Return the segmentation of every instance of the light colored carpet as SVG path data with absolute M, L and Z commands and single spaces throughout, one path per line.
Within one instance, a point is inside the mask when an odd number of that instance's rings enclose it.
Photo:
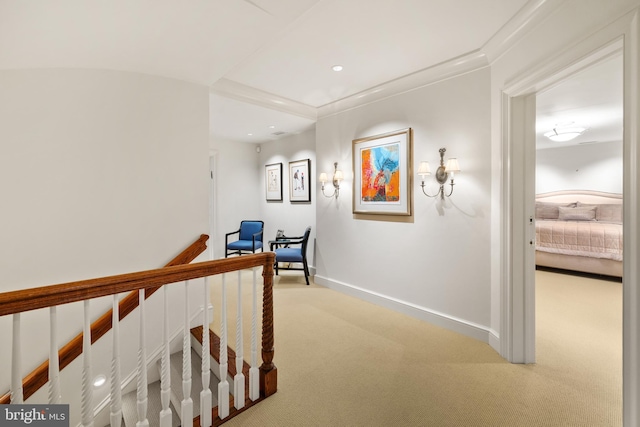
M 538 364 L 518 365 L 508 363 L 486 344 L 317 285 L 305 286 L 303 276 L 290 271 L 275 278 L 275 363 L 278 369 L 278 390 L 276 394 L 228 422 L 226 426 L 527 426 L 622 426 L 621 394 L 622 304 L 621 284 L 538 271 L 536 276 L 538 333 L 537 346 Z M 230 316 L 234 315 L 235 275 L 229 283 Z M 220 282 L 212 282 L 212 301 L 219 301 Z M 213 330 L 219 327 L 219 307 L 215 307 Z M 249 360 L 248 334 L 244 334 L 245 359 Z M 235 342 L 235 320 L 229 330 L 230 342 Z M 249 284 L 250 274 L 243 274 L 242 281 Z M 248 294 L 251 286 L 243 285 L 243 294 Z M 245 298 L 245 308 L 250 306 L 250 298 Z

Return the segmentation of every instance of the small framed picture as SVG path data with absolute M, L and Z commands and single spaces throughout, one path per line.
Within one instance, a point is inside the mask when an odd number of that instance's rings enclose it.
M 277 163 L 275 164 L 270 164 L 265 166 L 265 176 L 266 198 L 267 201 L 283 201 L 282 180 L 282 163 Z
M 310 159 L 306 159 L 304 160 L 294 161 L 289 163 L 289 186 L 290 202 L 311 202 L 310 179 Z

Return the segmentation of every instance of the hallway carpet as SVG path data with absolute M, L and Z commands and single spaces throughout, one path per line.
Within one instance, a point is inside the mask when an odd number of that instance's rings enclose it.
M 229 426 L 281 427 L 296 426 L 577 426 L 622 426 L 622 334 L 622 295 L 620 283 L 583 278 L 539 271 L 536 275 L 537 325 L 537 364 L 517 365 L 506 362 L 487 344 L 317 285 L 305 286 L 303 276 L 293 274 L 276 277 L 274 283 L 275 319 L 275 363 L 278 369 L 278 392 L 224 425 Z M 220 283 L 213 282 L 212 301 L 219 301 Z M 246 326 L 249 322 L 250 298 L 244 298 Z M 230 317 L 229 336 L 233 343 L 235 336 L 235 321 Z M 245 360 L 249 360 L 248 338 L 245 333 Z M 228 284 L 228 292 L 234 301 L 236 287 Z M 250 283 L 250 274 L 243 274 L 243 283 Z M 248 294 L 250 286 L 243 285 L 243 294 Z M 230 300 L 230 316 L 236 303 Z M 214 331 L 218 325 L 216 308 Z

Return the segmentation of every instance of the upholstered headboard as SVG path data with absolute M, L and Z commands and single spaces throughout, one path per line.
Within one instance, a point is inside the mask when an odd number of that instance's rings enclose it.
M 585 204 L 622 204 L 623 200 L 622 194 L 584 190 L 563 190 L 565 191 L 560 191 L 537 194 L 536 197 L 536 201 L 542 202 L 563 203 L 570 203 L 579 202 Z
M 536 197 L 536 219 L 571 220 L 593 220 L 607 222 L 622 223 L 622 205 L 623 199 L 621 194 L 601 192 L 586 190 L 567 190 L 538 194 Z

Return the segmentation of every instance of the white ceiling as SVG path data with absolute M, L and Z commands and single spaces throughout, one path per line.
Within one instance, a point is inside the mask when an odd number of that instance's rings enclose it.
M 313 128 L 318 108 L 482 48 L 519 13 L 538 7 L 538 0 L 184 0 L 118 0 L 104 1 L 66 0 L 46 1 L 0 0 L 0 69 L 43 68 L 92 68 L 131 71 L 176 78 L 209 86 L 211 90 L 211 137 L 221 140 L 258 143 Z M 344 65 L 344 71 L 335 72 L 330 68 L 336 64 Z M 554 104 L 540 95 L 538 105 Z M 589 125 L 591 135 L 596 135 L 594 118 Z
M 603 142 L 623 141 L 623 57 L 619 51 L 601 61 L 561 81 L 548 90 L 536 96 L 536 134 L 537 148 L 542 149 Z M 587 129 L 582 135 L 568 142 L 553 142 L 543 135 L 559 125 L 563 127 L 581 127 Z
M 319 107 L 383 83 L 478 49 L 524 5 L 523 0 L 334 0 L 317 1 L 313 8 L 292 23 L 280 37 L 265 45 L 225 76 L 230 80 L 312 106 Z M 335 73 L 331 68 L 336 63 L 344 66 L 343 72 Z

